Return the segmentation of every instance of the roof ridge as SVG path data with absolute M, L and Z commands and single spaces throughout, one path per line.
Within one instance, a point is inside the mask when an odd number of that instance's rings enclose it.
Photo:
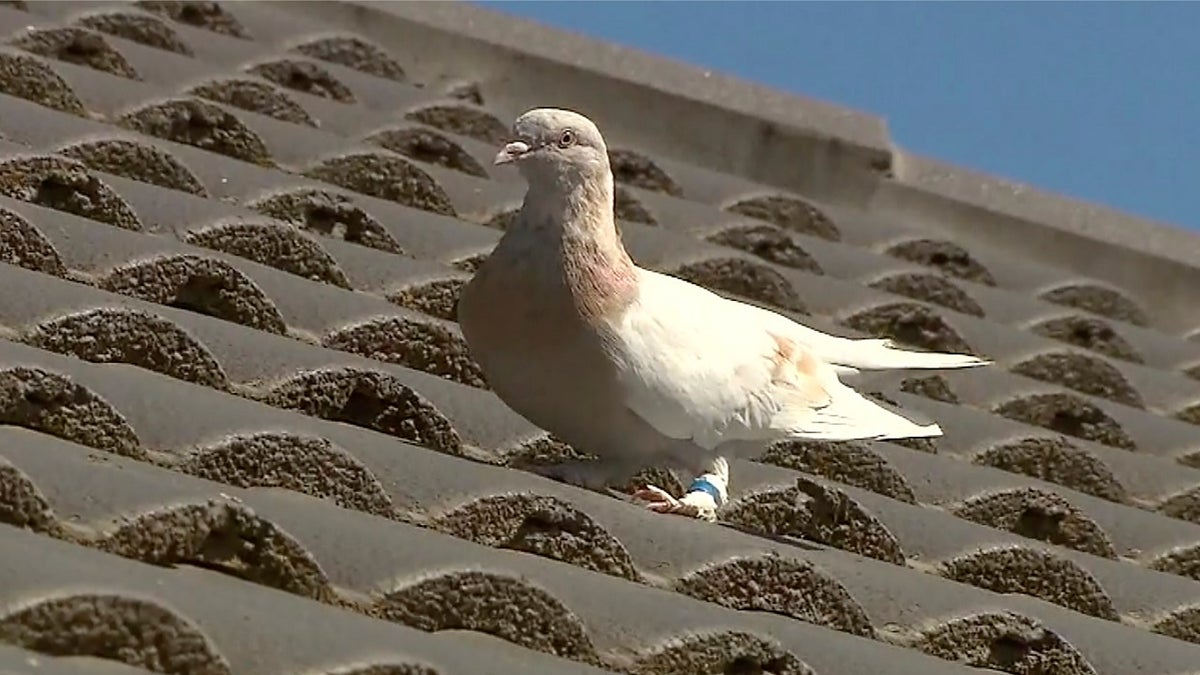
M 379 12 L 472 39 L 651 90 L 656 90 L 769 123 L 774 133 L 824 139 L 838 146 L 867 150 L 886 163 L 873 168 L 892 171 L 898 181 L 1013 217 L 1033 220 L 1061 229 L 1193 266 L 1200 255 L 1200 236 L 1180 227 L 979 170 L 931 158 L 903 149 L 892 136 L 883 116 L 840 104 L 789 92 L 630 47 L 615 44 L 463 2 L 414 7 L 408 4 L 362 0 L 346 3 L 330 3 L 326 1 L 299 3 L 307 7 L 337 4 L 356 6 L 360 12 Z M 751 176 L 784 188 L 799 188 L 788 174 L 769 171 Z M 1153 229 L 1154 237 L 1145 236 L 1147 227 Z

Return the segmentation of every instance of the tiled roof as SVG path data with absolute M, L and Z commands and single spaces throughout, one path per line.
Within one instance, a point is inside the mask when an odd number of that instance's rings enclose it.
M 6 2 L 0 16 L 0 470 L 0 673 L 504 674 L 589 672 L 861 675 L 970 673 L 973 666 L 1015 674 L 1200 674 L 1200 237 L 920 157 L 894 145 L 882 120 L 454 3 Z M 489 161 L 515 115 L 540 104 L 580 109 L 598 122 L 614 150 L 623 236 L 637 261 L 844 334 L 886 334 L 908 344 L 988 355 L 998 366 L 959 372 L 870 376 L 866 389 L 937 418 L 947 435 L 923 442 L 776 445 L 759 463 L 737 462 L 721 526 L 670 517 L 509 467 L 569 450 L 507 409 L 487 388 L 454 322 L 456 293 L 524 195 L 521 179 Z

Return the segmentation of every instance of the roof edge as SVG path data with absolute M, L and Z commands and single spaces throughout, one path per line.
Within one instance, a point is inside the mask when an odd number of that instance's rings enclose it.
M 794 94 L 518 17 L 467 2 L 305 1 L 285 0 L 295 11 L 317 17 L 337 17 L 339 23 L 353 22 L 362 33 L 401 53 L 425 82 L 448 82 L 470 72 L 489 92 L 489 106 L 516 116 L 530 105 L 549 104 L 586 109 L 601 125 L 628 130 L 621 142 L 818 199 L 863 206 L 872 201 L 882 179 L 1011 219 L 1040 223 L 1060 233 L 1120 247 L 1200 270 L 1200 238 L 1184 229 L 913 153 L 894 144 L 883 117 Z M 421 26 L 402 43 L 394 39 L 396 21 Z M 546 81 L 555 82 L 556 101 L 543 101 Z M 711 129 L 722 130 L 714 139 Z
M 411 3 L 397 3 L 386 0 L 359 0 L 354 3 L 529 55 L 575 67 L 583 67 L 625 82 L 695 101 L 707 103 L 809 133 L 815 133 L 870 147 L 890 148 L 890 139 L 884 120 L 879 116 L 801 95 L 797 95 L 676 60 L 504 13 L 468 2 L 436 3 L 417 8 Z
M 1166 259 L 1194 268 L 1200 268 L 1200 237 L 1179 226 L 1138 216 L 1093 202 L 1086 201 L 920 155 L 897 147 L 894 162 L 895 181 L 923 191 L 978 207 L 991 212 L 1022 220 L 1035 222 L 1060 231 Z
M 866 197 L 869 182 L 891 172 L 891 138 L 883 117 L 797 95 L 506 14 L 465 2 L 389 2 L 377 0 L 287 2 L 298 13 L 355 24 L 355 30 L 404 55 L 413 73 L 429 84 L 457 79 L 470 72 L 486 91 L 489 106 L 515 116 L 534 104 L 582 108 L 601 125 L 630 130 L 631 137 L 618 139 L 653 151 L 782 188 L 801 189 L 821 198 L 842 195 L 859 202 Z M 416 24 L 421 30 L 407 30 L 405 43 L 396 40 L 392 22 Z M 555 82 L 555 101 L 545 101 L 546 81 Z M 633 117 L 653 110 L 653 119 Z

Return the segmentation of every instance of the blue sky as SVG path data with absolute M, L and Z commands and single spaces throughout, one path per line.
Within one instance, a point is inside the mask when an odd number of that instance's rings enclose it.
M 896 142 L 912 151 L 1200 231 L 1200 12 L 1200 2 L 1048 2 L 1024 3 L 930 2 L 502 2 L 480 2 L 491 8 L 784 89 L 883 115 Z

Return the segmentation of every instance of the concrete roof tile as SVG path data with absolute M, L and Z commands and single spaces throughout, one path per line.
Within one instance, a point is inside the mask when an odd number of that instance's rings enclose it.
M 965 673 L 977 667 L 1012 673 L 1191 675 L 1200 661 L 1200 349 L 1194 236 L 896 149 L 880 117 L 760 87 L 459 3 L 54 2 L 0 6 L 0 286 L 0 345 L 0 671 L 59 673 L 634 673 Z M 949 373 L 863 375 L 862 389 L 937 419 L 946 436 L 916 443 L 778 443 L 755 462 L 738 460 L 721 525 L 666 518 L 629 503 L 524 471 L 537 459 L 575 452 L 506 408 L 488 389 L 454 322 L 458 289 L 495 244 L 525 188 L 517 175 L 489 163 L 515 114 L 546 102 L 585 109 L 610 139 L 623 237 L 637 261 L 843 335 L 887 335 L 913 345 L 975 351 L 996 359 L 996 367 Z

